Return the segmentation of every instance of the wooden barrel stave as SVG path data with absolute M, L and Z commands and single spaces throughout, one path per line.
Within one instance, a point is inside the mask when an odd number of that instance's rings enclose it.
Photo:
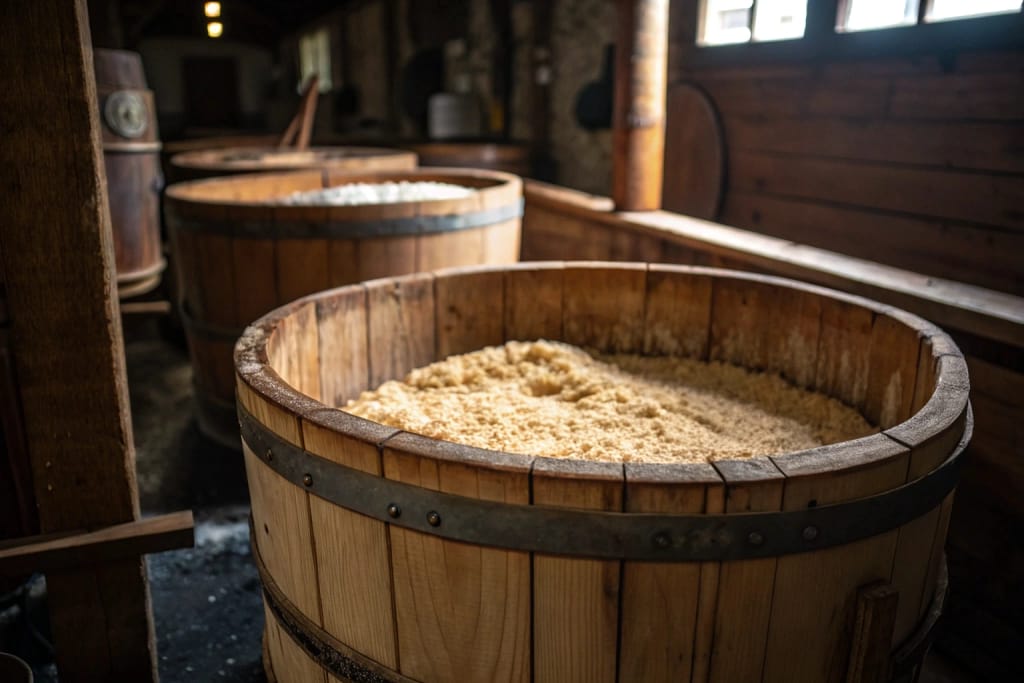
M 321 395 L 330 406 L 445 353 L 472 349 L 505 338 L 530 338 L 558 330 L 611 345 L 647 344 L 702 353 L 698 333 L 649 318 L 674 300 L 666 291 L 704 291 L 711 277 L 708 298 L 674 299 L 682 318 L 704 319 L 709 352 L 744 333 L 743 316 L 713 308 L 730 305 L 737 281 L 774 284 L 774 279 L 711 275 L 707 271 L 669 268 L 635 268 L 555 265 L 494 271 L 470 271 L 384 281 L 343 290 L 341 302 L 325 297 L 304 302 L 262 324 L 276 329 L 265 351 L 280 380 L 262 366 L 251 335 L 241 341 L 236 366 L 246 409 L 261 402 L 301 423 L 306 450 L 337 461 L 361 453 L 361 469 L 474 498 L 516 500 L 523 460 L 531 464 L 532 504 L 613 509 L 637 510 L 724 512 L 790 510 L 854 499 L 895 487 L 939 465 L 962 439 L 966 417 L 966 377 L 962 357 L 947 348 L 929 364 L 904 347 L 896 354 L 914 358 L 913 373 L 884 364 L 871 379 L 895 386 L 894 377 L 909 377 L 910 386 L 928 390 L 906 403 L 897 391 L 876 393 L 870 382 L 856 392 L 882 416 L 888 401 L 907 407 L 903 420 L 879 435 L 802 454 L 681 468 L 632 465 L 613 467 L 522 459 L 470 448 L 445 446 L 411 435 L 390 436 L 386 429 L 330 409 L 308 397 Z M 351 632 L 376 633 L 378 652 L 401 652 L 402 674 L 420 680 L 464 680 L 527 680 L 531 667 L 538 681 L 548 671 L 564 680 L 636 680 L 698 675 L 701 680 L 839 680 L 845 673 L 851 649 L 845 629 L 858 587 L 876 581 L 892 582 L 913 599 L 899 602 L 903 623 L 916 624 L 929 605 L 942 540 L 944 503 L 897 529 L 845 545 L 777 557 L 721 562 L 614 562 L 536 555 L 532 558 L 533 592 L 524 598 L 515 580 L 520 552 L 491 547 L 454 552 L 461 544 L 374 520 L 311 496 L 322 518 L 365 524 L 378 541 L 369 566 L 357 570 L 326 548 L 337 528 L 312 525 L 322 592 L 349 576 L 377 575 L 377 586 L 362 597 L 383 608 L 327 618 L 345 602 L 323 601 L 322 627 L 358 651 Z M 646 317 L 639 340 L 625 328 L 600 329 L 607 305 L 565 292 L 583 282 L 594 288 L 624 286 L 640 293 Z M 482 610 L 489 614 L 490 628 L 476 627 L 467 638 L 487 656 L 464 661 L 438 634 L 468 633 L 463 622 L 449 628 L 448 621 Z M 815 381 L 833 382 L 848 340 L 840 336 L 818 347 Z M 871 334 L 892 342 L 896 311 L 833 293 L 840 303 L 865 307 L 873 315 Z M 939 331 L 925 327 L 894 337 L 928 355 L 949 342 Z M 489 586 L 489 591 L 451 590 L 442 571 L 448 551 L 462 573 L 457 586 Z M 807 310 L 805 298 L 823 290 L 799 285 L 783 298 L 794 316 Z M 533 641 L 522 644 L 515 636 L 523 603 L 532 611 Z M 317 347 L 310 339 L 324 339 L 343 328 L 352 342 Z M 763 359 L 765 346 L 786 344 L 762 334 L 751 345 Z M 388 640 L 391 603 L 398 620 L 390 646 Z M 635 293 L 620 302 L 629 317 Z M 915 570 L 901 574 L 899 566 L 914 561 Z M 629 615 L 647 615 L 643 623 L 631 623 Z M 311 554 L 312 549 L 295 547 L 288 552 Z M 933 391 L 936 386 L 957 389 L 947 394 Z M 502 320 L 499 334 L 488 320 Z M 249 467 L 267 468 L 254 457 Z M 297 333 L 308 341 L 284 340 Z M 349 632 L 332 631 L 343 621 Z

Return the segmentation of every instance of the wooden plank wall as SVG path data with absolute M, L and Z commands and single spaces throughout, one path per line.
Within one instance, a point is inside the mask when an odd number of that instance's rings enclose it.
M 719 222 L 924 273 L 1018 294 L 1024 290 L 1024 51 L 952 51 L 942 48 L 912 56 L 775 61 L 753 60 L 741 64 L 700 66 L 688 44 L 686 23 L 696 0 L 683 0 L 673 4 L 673 62 L 669 63 L 671 83 L 690 82 L 706 92 L 720 114 L 728 156 L 727 184 Z M 687 125 L 669 110 L 668 127 Z M 669 195 L 664 208 L 677 211 Z
M 987 680 L 1013 680 L 1011 673 L 1021 666 L 1013 644 L 1024 637 L 1024 593 L 1021 589 L 1024 549 L 1019 530 L 1024 528 L 1024 471 L 1019 454 L 1024 453 L 1024 430 L 1020 418 L 1024 409 L 1024 339 L 1020 312 L 1024 311 L 1024 299 L 991 293 L 1002 309 L 1017 312 L 1010 331 L 987 335 L 969 333 L 950 324 L 963 320 L 965 327 L 978 330 L 985 315 L 979 299 L 958 301 L 951 295 L 949 309 L 962 305 L 979 313 L 980 318 L 964 319 L 947 310 L 940 316 L 919 309 L 909 300 L 883 288 L 864 289 L 848 275 L 871 265 L 823 252 L 804 261 L 810 266 L 794 269 L 791 255 L 804 249 L 772 238 L 757 244 L 757 236 L 663 212 L 616 214 L 610 200 L 528 181 L 522 240 L 522 260 L 601 260 L 676 263 L 731 268 L 794 277 L 856 293 L 907 308 L 937 322 L 950 332 L 967 355 L 972 385 L 971 399 L 977 424 L 953 510 L 947 547 L 952 583 L 944 643 Z M 971 297 L 983 297 L 985 291 L 967 287 Z M 697 239 L 684 234 L 689 227 Z M 916 282 L 907 272 L 907 282 Z

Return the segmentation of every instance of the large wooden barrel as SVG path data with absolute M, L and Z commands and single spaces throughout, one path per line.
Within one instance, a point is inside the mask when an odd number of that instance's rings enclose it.
M 160 239 L 160 195 L 163 185 L 160 157 L 161 146 L 158 133 L 153 92 L 147 88 L 140 54 L 132 52 L 98 48 L 93 51 L 109 203 L 114 242 L 119 297 L 125 298 L 150 291 L 158 285 L 165 266 Z
M 321 168 L 339 172 L 369 173 L 391 171 L 395 172 L 415 169 L 417 165 L 416 155 L 408 151 L 386 148 L 349 146 L 315 147 L 304 150 L 266 146 L 262 147 L 251 147 L 241 146 L 215 149 L 200 149 L 173 155 L 170 160 L 173 182 L 178 181 L 236 174 Z
M 901 680 L 919 663 L 941 583 L 944 542 L 960 458 L 971 429 L 965 359 L 945 333 L 915 316 L 867 300 L 783 279 L 708 269 L 638 264 L 557 263 L 451 270 L 368 282 L 310 296 L 274 311 L 248 328 L 235 349 L 239 411 L 252 506 L 254 553 L 264 585 L 270 659 L 279 681 L 322 682 L 325 671 L 343 680 L 450 682 L 778 681 L 789 683 Z M 717 360 L 776 374 L 852 405 L 882 430 L 869 436 L 796 453 L 694 464 L 653 464 L 576 462 L 467 447 L 385 427 L 336 409 L 361 391 L 438 359 L 510 340 L 551 338 L 596 349 Z
M 167 190 L 165 208 L 181 292 L 181 313 L 192 357 L 200 426 L 206 434 L 237 449 L 238 443 L 237 419 L 235 415 L 232 347 L 246 325 L 271 309 L 306 294 L 359 281 L 450 266 L 514 263 L 518 260 L 522 206 L 522 183 L 516 176 L 488 171 L 452 170 L 357 175 L 345 172 L 311 170 L 281 174 L 246 175 L 176 184 Z M 294 192 L 357 182 L 404 181 L 441 181 L 476 188 L 468 198 L 354 206 L 298 206 L 266 203 L 271 199 Z
M 411 144 L 406 147 L 418 155 L 421 167 L 461 167 L 478 168 L 502 171 L 522 176 L 532 176 L 532 159 L 529 145 L 517 143 L 469 142 L 433 142 Z

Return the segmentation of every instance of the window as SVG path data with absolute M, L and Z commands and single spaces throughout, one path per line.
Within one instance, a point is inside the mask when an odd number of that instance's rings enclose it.
M 702 24 L 698 42 L 703 45 L 716 45 L 793 39 L 803 37 L 805 28 L 807 0 L 705 0 L 702 15 Z
M 841 2 L 837 20 L 837 30 L 850 32 L 919 24 L 919 16 L 926 22 L 934 22 L 1003 13 L 1015 13 L 1021 11 L 1021 0 L 847 0 Z M 922 14 L 920 3 L 926 3 Z
M 805 37 L 808 0 L 703 0 L 698 5 L 698 19 L 697 46 L 709 46 L 793 40 Z M 824 3 L 836 3 L 836 33 L 850 33 L 880 29 L 942 23 L 953 20 L 1004 14 L 1022 14 L 1022 0 L 820 0 Z M 990 23 L 986 29 L 990 32 L 1004 30 Z M 822 38 L 819 31 L 815 37 Z
M 917 24 L 919 1 L 915 0 L 848 0 L 841 5 L 837 20 L 837 31 L 858 31 Z
M 321 93 L 330 91 L 332 87 L 332 77 L 329 31 L 326 27 L 314 32 L 301 36 L 299 42 L 300 82 L 297 87 L 299 91 L 312 75 L 316 74 L 319 78 L 318 89 Z
M 930 22 L 994 14 L 1017 12 L 1021 11 L 1021 0 L 930 0 L 929 6 L 924 19 Z

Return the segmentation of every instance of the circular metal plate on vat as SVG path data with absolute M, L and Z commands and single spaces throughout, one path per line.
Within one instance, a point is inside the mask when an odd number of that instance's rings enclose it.
M 139 94 L 131 91 L 118 91 L 111 94 L 106 98 L 103 111 L 104 120 L 110 129 L 119 136 L 127 138 L 139 138 L 146 132 L 148 125 L 148 117 L 145 102 Z

